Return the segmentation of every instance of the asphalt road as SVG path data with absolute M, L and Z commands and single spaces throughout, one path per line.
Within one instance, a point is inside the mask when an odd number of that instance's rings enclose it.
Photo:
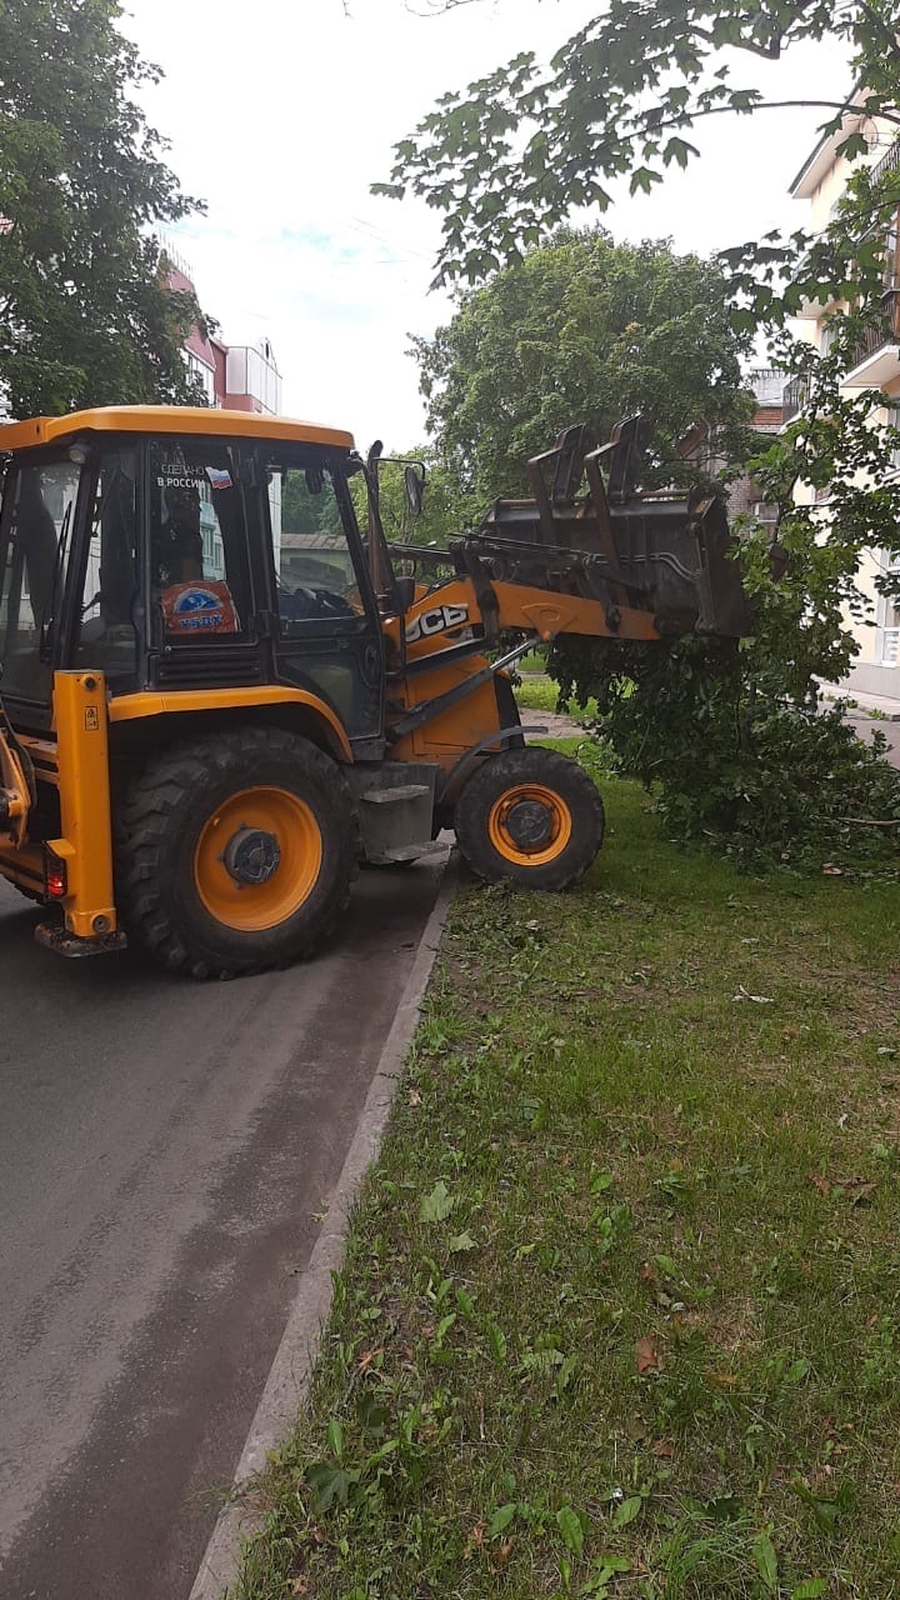
M 437 872 L 423 864 L 402 873 L 362 873 L 342 936 L 313 963 L 282 973 L 225 984 L 195 985 L 167 978 L 126 955 L 74 963 L 52 957 L 31 941 L 35 912 L 6 885 L 0 885 L 0 1475 L 0 1595 L 15 1600 L 183 1600 L 192 1582 L 276 1351 L 299 1272 L 308 1260 L 437 891 Z

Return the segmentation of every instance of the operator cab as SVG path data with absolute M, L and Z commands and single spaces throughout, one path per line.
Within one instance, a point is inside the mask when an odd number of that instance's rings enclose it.
M 378 607 L 348 482 L 361 465 L 348 434 L 259 416 L 186 408 L 120 408 L 0 428 L 0 451 L 9 451 L 0 523 L 0 688 L 24 726 L 49 727 L 54 670 L 90 668 L 105 673 L 113 698 L 146 690 L 228 689 L 245 685 L 282 684 L 314 692 L 334 710 L 351 741 L 364 746 L 383 737 L 384 646 Z

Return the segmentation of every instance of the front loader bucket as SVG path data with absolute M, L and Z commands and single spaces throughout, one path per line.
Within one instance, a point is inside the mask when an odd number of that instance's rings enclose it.
M 653 613 L 660 633 L 689 633 L 739 638 L 751 634 L 753 628 L 723 504 L 716 496 L 692 504 L 689 500 L 637 500 L 610 507 L 610 519 L 618 567 L 630 592 L 639 594 Z M 604 585 L 600 570 L 591 564 L 589 572 Z
M 566 429 L 555 449 L 528 462 L 533 500 L 497 500 L 471 542 L 496 575 L 602 601 L 611 612 L 623 605 L 649 613 L 659 634 L 676 635 L 691 633 L 738 638 L 754 631 L 723 503 L 719 499 L 635 494 L 630 489 L 632 463 L 639 444 L 640 418 L 621 424 L 608 445 L 591 451 L 585 427 Z

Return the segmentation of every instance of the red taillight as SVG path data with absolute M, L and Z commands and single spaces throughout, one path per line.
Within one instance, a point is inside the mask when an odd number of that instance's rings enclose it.
M 64 898 L 67 893 L 67 864 L 55 854 L 49 847 L 44 846 L 44 895 L 46 899 L 56 900 Z

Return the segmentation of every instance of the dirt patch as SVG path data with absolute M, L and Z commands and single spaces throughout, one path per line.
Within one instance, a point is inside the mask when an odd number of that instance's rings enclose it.
M 527 743 L 540 743 L 544 738 L 561 739 L 582 736 L 585 732 L 582 726 L 571 717 L 557 712 L 530 710 L 522 708 L 520 715 L 524 727 L 541 727 L 547 731 L 539 734 L 526 734 Z

